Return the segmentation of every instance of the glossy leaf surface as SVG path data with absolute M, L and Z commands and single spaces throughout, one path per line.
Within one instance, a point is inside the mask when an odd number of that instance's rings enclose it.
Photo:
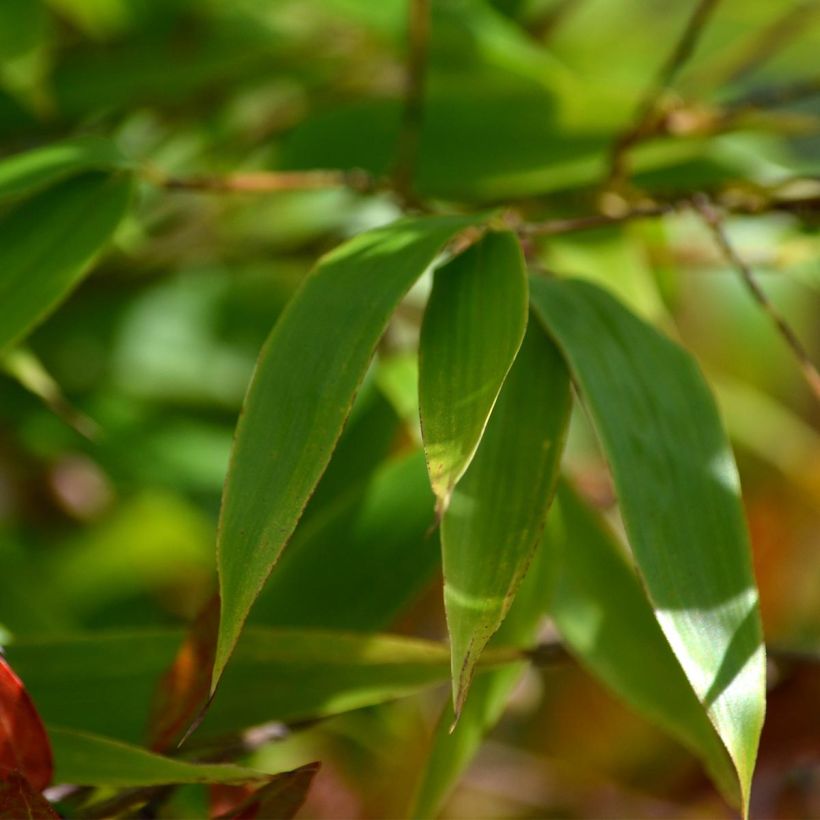
M 549 517 L 544 547 L 555 566 L 550 613 L 567 646 L 583 665 L 638 711 L 662 727 L 700 757 L 727 798 L 736 803 L 739 797 L 738 781 L 727 753 L 661 630 L 639 581 L 621 548 L 608 528 L 565 482 L 561 482 Z
M 541 535 L 558 473 L 570 405 L 569 376 L 560 354 L 537 322 L 532 322 L 513 366 L 505 382 L 473 462 L 456 488 L 442 522 L 441 535 L 445 582 L 445 605 L 452 650 L 453 693 L 456 713 L 461 711 L 477 658 L 506 615 Z
M 565 354 L 586 401 L 610 463 L 627 532 L 661 628 L 732 757 L 747 801 L 765 706 L 765 658 L 755 584 L 736 467 L 711 394 L 692 357 L 635 316 L 600 288 L 581 281 L 531 280 L 531 291 L 535 308 Z
M 446 506 L 453 488 L 466 470 L 476 450 L 501 387 L 524 337 L 528 312 L 528 289 L 523 257 L 516 236 L 506 232 L 488 234 L 462 254 L 436 271 L 433 287 L 424 316 L 419 347 L 419 394 L 421 425 L 431 483 L 442 509 Z
M 217 684 L 253 603 L 295 527 L 310 496 L 327 465 L 377 343 L 391 315 L 404 294 L 456 233 L 476 220 L 459 216 L 407 220 L 361 235 L 326 256 L 289 304 L 262 350 L 239 423 L 223 500 L 217 551 L 222 608 L 219 638 L 212 687 Z
M 128 176 L 116 176 L 94 173 L 71 179 L 33 196 L 0 217 L 0 351 L 19 340 L 56 307 L 80 281 L 95 257 L 110 239 L 127 210 L 131 195 L 132 181 Z

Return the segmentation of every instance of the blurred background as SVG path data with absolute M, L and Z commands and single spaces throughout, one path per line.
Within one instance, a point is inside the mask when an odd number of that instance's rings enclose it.
M 0 394 L 0 629 L 9 637 L 185 623 L 214 588 L 214 531 L 234 425 L 256 356 L 279 312 L 319 255 L 354 233 L 396 218 L 402 209 L 393 195 L 335 189 L 260 195 L 159 190 L 149 179 L 280 169 L 362 169 L 381 177 L 394 163 L 402 116 L 407 8 L 403 0 L 1 0 L 0 5 L 0 152 L 3 156 L 78 134 L 110 135 L 146 175 L 134 210 L 94 273 L 59 311 L 1 363 Z M 820 411 L 791 353 L 694 216 L 682 214 L 536 241 L 527 251 L 533 265 L 598 280 L 696 353 L 719 399 L 739 459 L 768 642 L 779 653 L 753 804 L 758 817 L 820 817 Z M 685 27 L 695 3 L 652 0 L 435 0 L 415 190 L 433 207 L 454 210 L 513 204 L 531 219 L 572 216 L 620 206 L 599 195 L 612 144 L 634 121 L 636 108 Z M 663 103 L 664 130 L 631 150 L 629 196 L 675 197 L 702 189 L 749 198 L 773 189 L 820 194 L 820 2 L 722 0 Z M 446 817 L 731 817 L 690 754 L 618 702 L 574 663 L 531 670 L 444 811 Z M 366 421 L 357 458 L 337 456 L 336 482 L 355 482 L 384 503 L 384 472 L 405 468 L 400 491 L 380 517 L 365 504 L 321 532 L 328 548 L 366 548 L 369 539 L 400 539 L 434 557 L 436 547 L 415 418 L 415 345 L 428 282 L 409 295 L 386 336 L 356 410 Z M 260 750 L 261 763 L 286 769 L 320 757 L 325 763 L 300 818 L 394 817 L 404 809 L 445 694 L 443 690 L 324 722 Z M 820 362 L 820 234 L 816 217 L 767 212 L 729 219 L 726 232 L 812 354 Z M 583 416 L 574 418 L 567 467 L 591 500 L 612 515 L 614 499 L 605 466 Z M 444 638 L 439 579 L 410 592 L 394 632 Z M 253 614 L 261 622 L 282 623 L 281 600 L 268 595 Z M 184 817 L 201 797 L 184 788 L 165 811 Z M 311 508 L 333 502 L 334 484 L 329 481 Z

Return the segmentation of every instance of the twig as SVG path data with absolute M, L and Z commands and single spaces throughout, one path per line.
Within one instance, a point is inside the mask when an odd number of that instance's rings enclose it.
M 723 112 L 730 114 L 762 108 L 786 105 L 820 95 L 820 75 L 806 78 L 787 85 L 767 87 L 756 90 L 729 102 L 722 107 Z
M 575 217 L 563 218 L 533 223 L 522 223 L 514 228 L 521 237 L 540 237 L 560 235 L 611 226 L 645 218 L 651 218 L 673 213 L 679 209 L 679 203 L 660 203 L 644 206 L 637 206 L 618 215 L 597 214 L 585 215 Z
M 607 187 L 616 187 L 624 181 L 627 173 L 627 164 L 626 159 L 628 150 L 656 128 L 656 114 L 662 98 L 693 53 L 710 16 L 720 0 L 700 0 L 677 43 L 639 103 L 633 125 L 617 139 L 610 153 L 610 166 Z
M 692 78 L 692 84 L 698 86 L 706 83 L 712 87 L 723 86 L 733 83 L 751 71 L 756 70 L 781 51 L 804 32 L 812 17 L 820 12 L 820 3 L 816 0 L 806 0 L 791 7 L 760 31 L 736 54 L 723 61 L 723 66 L 704 66 L 702 73 L 698 71 L 696 77 Z
M 769 317 L 796 357 L 805 379 L 816 398 L 820 401 L 820 373 L 811 360 L 804 346 L 783 316 L 771 302 L 757 281 L 750 267 L 739 255 L 729 240 L 723 227 L 721 216 L 708 196 L 699 193 L 692 198 L 692 205 L 701 216 L 708 227 L 724 257 L 736 270 L 752 296 Z
M 397 149 L 396 159 L 393 172 L 393 186 L 397 194 L 407 203 L 414 204 L 416 200 L 413 191 L 413 178 L 417 163 L 422 129 L 426 68 L 430 31 L 431 0 L 409 0 L 407 68 L 403 118 Z
M 331 170 L 320 170 L 269 172 L 262 171 L 232 174 L 223 176 L 199 176 L 185 177 L 167 176 L 154 169 L 144 169 L 143 174 L 145 179 L 158 186 L 169 190 L 222 193 L 230 192 L 241 193 L 261 193 L 338 188 L 346 188 L 363 193 L 369 193 L 379 189 L 379 183 L 363 170 L 355 169 L 347 171 Z

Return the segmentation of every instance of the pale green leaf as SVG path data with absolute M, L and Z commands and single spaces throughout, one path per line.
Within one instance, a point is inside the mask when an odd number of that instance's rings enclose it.
M 537 311 L 565 354 L 587 404 L 611 467 L 628 535 L 662 630 L 734 761 L 746 806 L 765 708 L 765 659 L 756 589 L 736 467 L 711 394 L 692 357 L 635 316 L 599 287 L 584 282 L 532 279 L 530 292 Z
M 524 337 L 528 310 L 528 289 L 523 257 L 516 237 L 510 233 L 489 233 L 469 249 L 436 272 L 432 292 L 425 312 L 419 347 L 419 395 L 421 426 L 431 483 L 442 510 L 447 504 L 452 490 L 467 468 L 476 450 L 501 387 Z
M 201 783 L 238 784 L 268 780 L 270 775 L 246 767 L 229 764 L 197 764 L 152 753 L 142 748 L 98 735 L 48 724 L 47 728 L 54 755 L 55 769 L 55 782 L 83 785 L 122 787 L 142 787 L 155 785 Z
M 95 172 L 65 181 L 28 199 L 0 217 L 0 351 L 17 342 L 52 311 L 80 281 L 97 255 L 110 239 L 127 210 L 131 196 L 132 180 L 128 175 L 109 175 Z
M 452 651 L 453 696 L 456 714 L 461 711 L 476 660 L 505 617 L 528 566 L 542 532 L 557 477 L 570 406 L 569 377 L 561 355 L 534 319 L 500 394 L 473 462 L 456 488 L 442 522 L 441 533 L 445 582 L 444 597 Z
M 727 752 L 694 692 L 660 628 L 638 579 L 613 535 L 595 513 L 582 502 L 565 482 L 561 482 L 548 521 L 544 550 L 555 564 L 550 613 L 569 650 L 578 657 L 579 661 L 635 709 L 662 727 L 700 757 L 727 798 L 736 803 L 739 799 L 739 783 Z
M 327 465 L 377 343 L 389 319 L 404 294 L 454 235 L 477 219 L 462 217 L 440 217 L 407 220 L 361 235 L 324 257 L 282 314 L 262 350 L 237 429 L 221 513 L 217 549 L 222 611 L 212 686 L 218 682 L 253 603 L 295 527 L 310 496 Z

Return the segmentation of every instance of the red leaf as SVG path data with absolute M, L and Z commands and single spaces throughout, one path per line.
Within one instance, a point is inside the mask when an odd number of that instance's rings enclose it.
M 17 772 L 8 772 L 0 784 L 0 820 L 19 820 L 24 817 L 28 820 L 51 820 L 59 817 L 45 797 L 33 788 L 27 779 Z
M 272 776 L 268 783 L 255 791 L 249 791 L 248 787 L 240 786 L 213 786 L 211 790 L 211 816 L 218 820 L 253 820 L 262 818 L 273 820 L 288 820 L 294 816 L 304 803 L 313 780 L 321 765 L 317 762 L 313 762 L 289 772 L 285 772 Z
M 0 656 L 0 780 L 6 780 L 15 772 L 23 776 L 35 791 L 41 791 L 49 785 L 53 771 L 52 751 L 46 731 L 32 701 L 20 680 L 5 660 Z
M 168 672 L 163 676 L 154 694 L 148 728 L 149 747 L 154 751 L 165 752 L 174 747 L 187 733 L 208 704 L 212 669 L 214 660 L 220 611 L 219 598 L 217 594 L 206 604 L 193 623 Z

